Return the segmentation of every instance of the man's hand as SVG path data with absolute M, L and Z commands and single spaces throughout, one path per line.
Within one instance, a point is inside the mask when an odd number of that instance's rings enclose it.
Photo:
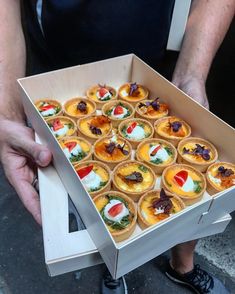
M 0 142 L 0 158 L 7 178 L 16 191 L 24 205 L 33 216 L 36 221 L 41 225 L 41 217 L 39 199 L 38 194 L 32 184 L 36 174 L 36 166 L 38 165 L 43 167 L 48 165 L 51 160 L 51 153 L 45 146 L 35 143 L 33 130 L 25 126 L 21 123 L 2 119 L 4 120 L 0 120 L 0 131 L 1 135 Z

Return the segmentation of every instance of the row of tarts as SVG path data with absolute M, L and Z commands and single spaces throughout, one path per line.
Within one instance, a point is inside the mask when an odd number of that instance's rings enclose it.
M 102 114 L 98 115 L 88 111 L 100 108 L 100 102 L 95 103 L 102 95 L 108 97 L 107 91 L 117 95 L 113 88 L 97 85 L 87 91 L 87 98 L 76 98 L 66 101 L 63 107 L 57 100 L 47 99 L 42 99 L 35 102 L 36 107 L 57 139 L 66 156 L 72 163 L 85 188 L 93 198 L 97 208 L 111 233 L 116 241 L 121 241 L 127 238 L 133 233 L 137 220 L 142 230 L 155 224 L 184 209 L 185 205 L 190 205 L 200 200 L 206 189 L 213 194 L 235 185 L 235 166 L 231 163 L 217 162 L 218 154 L 215 146 L 206 140 L 199 138 L 191 137 L 191 127 L 183 120 L 174 116 L 168 116 L 169 105 L 159 102 L 159 99 L 135 101 L 144 93 L 145 88 L 135 83 L 130 83 L 120 87 L 118 93 L 124 93 L 123 86 L 129 95 L 125 95 L 125 102 L 119 94 L 113 101 L 102 103 Z M 161 176 L 161 190 L 155 190 L 156 181 Z M 130 102 L 135 103 L 135 111 L 132 106 Z M 90 92 L 94 97 L 88 97 Z M 136 95 L 135 90 L 139 91 Z M 134 202 L 138 202 L 137 206 Z

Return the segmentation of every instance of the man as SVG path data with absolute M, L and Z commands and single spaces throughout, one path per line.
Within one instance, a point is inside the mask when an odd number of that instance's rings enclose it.
M 156 69 L 163 56 L 169 29 L 170 18 L 174 4 L 174 0 L 141 0 L 95 1 L 77 0 L 57 1 L 53 0 L 39 1 L 24 1 L 27 25 L 29 33 L 32 55 L 37 57 L 37 63 L 32 72 L 38 72 L 88 62 L 132 52 L 139 56 Z M 26 126 L 24 113 L 17 88 L 16 79 L 25 75 L 26 52 L 24 38 L 21 25 L 20 0 L 0 0 L 0 139 L 0 157 L 6 176 L 15 189 L 22 202 L 39 224 L 41 223 L 40 208 L 37 192 L 32 184 L 35 177 L 35 167 L 31 163 L 41 166 L 47 166 L 51 159 L 51 152 L 44 146 L 40 146 L 34 142 L 32 130 Z M 208 102 L 205 90 L 205 83 L 212 60 L 225 35 L 234 14 L 235 6 L 235 0 L 193 0 L 191 10 L 182 47 L 173 76 L 173 83 L 187 93 L 204 106 L 208 108 Z M 194 267 L 193 256 L 196 240 L 175 246 L 172 250 L 172 255 L 167 275 L 176 282 L 188 285 L 197 293 L 228 293 L 222 284 L 198 266 Z M 103 293 L 121 293 L 120 281 L 115 281 L 106 278 Z

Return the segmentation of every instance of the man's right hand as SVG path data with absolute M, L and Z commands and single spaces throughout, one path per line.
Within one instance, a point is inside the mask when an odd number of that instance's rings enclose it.
M 10 183 L 15 189 L 24 205 L 32 215 L 37 222 L 41 225 L 41 218 L 39 196 L 35 188 L 32 184 L 36 175 L 36 167 L 39 166 L 46 167 L 50 162 L 52 157 L 50 152 L 47 147 L 36 143 L 34 140 L 34 131 L 30 128 L 26 127 L 23 123 L 16 122 L 5 119 L 0 119 L 0 159 L 2 163 L 5 174 Z

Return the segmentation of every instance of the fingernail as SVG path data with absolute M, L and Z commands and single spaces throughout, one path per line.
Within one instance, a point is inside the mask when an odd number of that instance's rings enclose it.
M 40 164 L 47 164 L 48 162 L 48 157 L 49 159 L 48 152 L 46 151 L 42 151 L 39 153 L 39 157 L 38 157 Z

